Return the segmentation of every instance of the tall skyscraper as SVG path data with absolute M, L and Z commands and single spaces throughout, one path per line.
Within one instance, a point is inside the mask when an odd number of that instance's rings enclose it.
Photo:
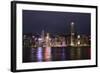
M 45 33 L 44 30 L 42 30 L 41 35 L 42 40 L 44 41 L 45 37 Z
M 71 22 L 70 27 L 71 31 L 70 29 L 71 33 L 71 41 L 70 46 L 74 46 L 74 38 L 75 32 L 74 34 L 75 27 L 73 26 L 75 26 L 74 22 Z
M 51 59 L 51 42 L 49 41 L 51 41 L 49 33 L 48 32 L 45 39 L 46 45 L 44 55 L 44 60 L 46 61 L 50 61 Z

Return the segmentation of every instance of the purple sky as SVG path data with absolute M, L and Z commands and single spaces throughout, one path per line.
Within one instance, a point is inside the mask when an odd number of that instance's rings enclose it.
M 70 12 L 59 12 L 43 11 L 39 11 L 27 10 L 23 10 L 23 33 L 31 33 L 35 34 L 33 33 L 38 33 L 40 34 L 43 29 L 46 33 L 47 32 L 54 34 L 66 34 L 70 33 L 70 23 L 73 22 L 75 23 L 75 32 L 77 32 L 79 34 L 83 34 L 90 35 L 91 27 L 91 14 L 89 13 L 76 13 L 72 12 L 74 13 Z

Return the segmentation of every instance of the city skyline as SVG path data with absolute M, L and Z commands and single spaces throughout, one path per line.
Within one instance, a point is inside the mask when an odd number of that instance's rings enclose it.
M 77 47 L 90 46 L 91 37 L 89 36 L 77 34 L 75 32 L 75 24 L 76 23 L 72 22 L 70 24 L 70 35 L 64 36 L 66 35 L 56 35 L 54 38 L 54 34 L 52 38 L 49 32 L 44 32 L 44 30 L 42 30 L 40 35 L 38 36 L 32 34 L 30 35 L 24 34 L 24 39 L 23 37 L 24 41 L 26 40 L 30 40 L 31 42 L 29 43 L 33 44 L 30 46 L 34 48 L 35 47 L 48 47 L 46 46 L 53 47 L 66 47 L 70 46 L 73 47 Z
M 58 61 L 71 60 L 75 60 L 90 59 L 91 57 L 90 53 L 91 41 L 91 22 L 90 24 L 91 17 L 89 13 L 82 13 L 62 12 L 44 11 L 23 10 L 23 62 L 37 62 L 54 61 Z

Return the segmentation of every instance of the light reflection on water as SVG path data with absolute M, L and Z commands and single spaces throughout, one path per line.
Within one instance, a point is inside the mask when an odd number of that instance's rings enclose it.
M 75 59 L 81 59 L 81 51 L 82 51 L 80 47 L 76 48 L 71 48 L 71 49 L 70 53 L 71 51 L 70 55 L 72 60 Z
M 38 48 L 37 52 L 37 56 L 36 54 L 37 58 L 37 59 L 40 63 L 42 60 L 42 47 L 38 47 L 37 50 Z
M 66 49 L 62 48 L 62 60 L 65 60 L 65 50 Z
M 90 59 L 90 48 L 88 47 L 75 48 L 69 47 L 64 47 L 60 48 L 56 47 L 51 47 L 53 48 L 49 47 L 43 48 L 44 47 L 40 47 L 36 48 L 23 48 L 28 50 L 24 51 L 24 53 L 23 57 L 26 59 L 23 59 L 23 62 L 36 62 L 51 61 L 57 61 L 72 60 L 77 60 L 86 59 Z M 26 52 L 29 50 L 30 50 L 30 52 Z M 26 56 L 25 56 L 25 55 L 29 55 L 26 57 Z M 26 58 L 28 57 L 30 57 L 30 59 L 28 58 Z
M 44 61 L 50 61 L 51 59 L 51 47 L 45 47 L 47 48 L 43 48 L 45 49 L 44 52 Z

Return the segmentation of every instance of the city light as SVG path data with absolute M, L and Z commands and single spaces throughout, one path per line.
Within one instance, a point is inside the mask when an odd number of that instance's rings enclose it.
M 82 57 L 82 50 L 85 50 L 81 48 L 87 47 L 90 48 L 91 40 L 89 39 L 91 39 L 90 35 L 81 34 L 77 34 L 75 30 L 75 24 L 76 23 L 72 22 L 70 24 L 70 31 L 69 29 L 70 34 L 68 36 L 67 32 L 65 35 L 59 34 L 61 35 L 57 34 L 55 36 L 48 32 L 45 32 L 45 30 L 41 30 L 41 33 L 38 37 L 36 33 L 36 35 L 28 35 L 24 34 L 23 36 L 25 37 L 23 39 L 24 43 L 23 41 L 24 45 L 23 43 L 24 48 L 31 48 L 34 49 L 30 51 L 32 51 L 32 53 L 31 57 L 32 61 L 36 61 L 40 62 L 44 61 L 59 60 L 63 60 L 70 59 L 68 60 L 81 59 Z M 52 52 L 56 50 L 57 51 L 57 47 L 58 48 L 58 52 L 57 52 Z M 69 53 L 65 50 L 67 50 L 71 53 Z M 90 58 L 90 55 L 89 57 L 87 56 L 86 58 Z M 68 49 L 65 48 L 67 47 Z M 35 52 L 37 53 L 34 53 Z M 84 54 L 83 55 L 84 57 Z M 34 57 L 35 56 L 37 57 Z

